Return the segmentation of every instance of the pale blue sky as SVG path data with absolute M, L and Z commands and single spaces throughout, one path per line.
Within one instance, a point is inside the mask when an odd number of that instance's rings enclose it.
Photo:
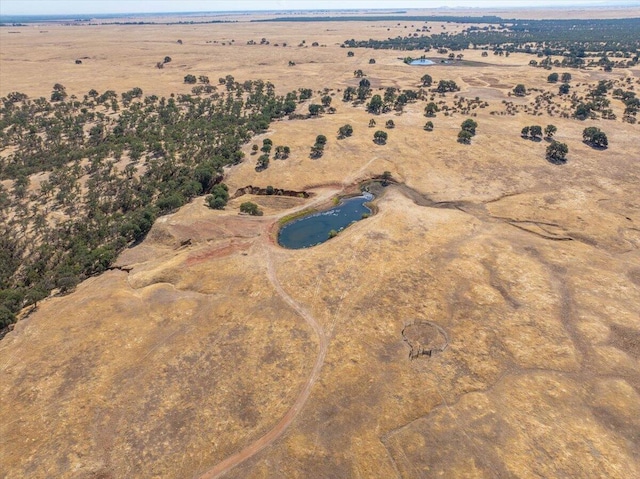
M 395 9 L 406 8 L 465 7 L 528 7 L 589 5 L 594 6 L 629 5 L 640 5 L 640 0 L 541 0 L 533 2 L 529 0 L 490 0 L 482 1 L 460 0 L 0 0 L 0 15 L 29 15 L 112 13 L 132 13 L 216 11 L 266 10 L 342 9 L 359 8 L 391 8 Z

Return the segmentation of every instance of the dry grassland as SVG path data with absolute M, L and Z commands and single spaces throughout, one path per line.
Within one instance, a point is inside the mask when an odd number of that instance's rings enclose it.
M 0 96 L 18 90 L 33 96 L 49 96 L 53 83 L 63 83 L 70 94 L 141 87 L 147 95 L 189 92 L 181 80 L 188 74 L 269 80 L 282 93 L 301 87 L 313 88 L 315 103 L 327 87 L 338 112 L 315 119 L 277 121 L 263 137 L 291 147 L 292 155 L 257 174 L 248 143 L 246 161 L 225 172 L 230 191 L 249 185 L 313 191 L 312 199 L 243 196 L 231 201 L 224 212 L 209 210 L 200 199 L 157 221 L 145 241 L 120 255 L 119 268 L 83 282 L 73 294 L 47 300 L 0 343 L 0 458 L 2 477 L 171 478 L 198 477 L 274 430 L 275 438 L 224 476 L 240 478 L 289 477 L 539 477 L 640 477 L 640 127 L 619 121 L 586 121 L 526 115 L 495 115 L 517 82 L 547 90 L 546 71 L 527 66 L 530 56 L 481 57 L 481 51 L 464 51 L 465 59 L 486 62 L 486 66 L 409 67 L 397 59 L 402 52 L 356 50 L 353 59 L 338 45 L 347 38 L 382 38 L 405 34 L 413 23 L 324 23 L 69 27 L 55 25 L 0 29 Z M 458 82 L 461 97 L 486 99 L 490 106 L 477 110 L 478 133 L 469 147 L 455 141 L 463 115 L 437 115 L 433 133 L 424 132 L 423 102 L 408 105 L 403 113 L 376 116 L 377 129 L 367 127 L 371 114 L 343 102 L 340 90 L 357 84 L 353 70 L 363 69 L 374 87 L 416 88 L 423 73 Z M 327 200 L 349 186 L 385 171 L 407 187 L 389 186 L 377 201 L 377 214 L 346 229 L 337 238 L 307 250 L 284 250 L 273 243 L 273 225 L 281 216 Z M 411 361 L 401 333 L 405 323 L 418 319 L 439 324 L 451 341 L 445 352 Z M 519 138 L 523 125 L 557 125 L 557 138 L 570 146 L 567 165 L 553 165 L 544 159 L 545 144 Z M 610 148 L 600 152 L 582 144 L 582 129 L 595 124 L 608 134 Z M 578 92 L 604 77 L 602 71 L 571 71 Z M 238 216 L 239 204 L 250 199 L 265 209 L 263 218 Z M 329 138 L 323 157 L 311 161 L 308 152 L 319 133 Z M 387 146 L 374 145 L 373 132 L 394 119 Z M 319 358 L 323 361 L 307 401 L 297 402 Z M 354 137 L 336 140 L 337 129 L 347 122 L 354 126 Z M 609 73 L 606 78 L 639 77 L 638 70 Z M 154 65 L 168 54 L 174 60 L 159 71 Z M 295 403 L 291 421 L 282 428 L 279 422 Z M 456 203 L 457 208 L 434 207 L 430 201 Z M 271 45 L 246 45 L 265 37 Z M 317 358 L 323 342 L 327 344 L 326 357 Z

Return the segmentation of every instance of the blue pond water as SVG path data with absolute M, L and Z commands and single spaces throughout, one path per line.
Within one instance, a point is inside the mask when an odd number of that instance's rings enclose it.
M 366 192 L 361 196 L 351 198 L 341 201 L 338 205 L 331 209 L 306 216 L 287 224 L 280 229 L 278 236 L 278 241 L 281 246 L 291 249 L 301 249 L 316 245 L 327 241 L 331 230 L 339 231 L 354 222 L 362 219 L 363 214 L 370 214 L 371 210 L 364 205 L 375 197 L 371 194 Z
M 427 59 L 416 59 L 411 62 L 410 65 L 434 65 L 435 63 L 434 61 Z

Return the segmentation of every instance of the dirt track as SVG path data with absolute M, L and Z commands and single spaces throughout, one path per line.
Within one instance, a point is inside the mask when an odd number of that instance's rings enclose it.
M 321 326 L 309 312 L 286 292 L 278 279 L 270 249 L 274 247 L 266 241 L 263 244 L 267 266 L 267 277 L 280 297 L 294 310 L 299 314 L 314 331 L 318 339 L 318 351 L 313 368 L 307 380 L 292 406 L 274 427 L 264 435 L 248 446 L 224 460 L 200 476 L 201 479 L 214 479 L 222 476 L 238 465 L 256 454 L 279 438 L 286 430 L 301 410 L 309 397 L 312 388 L 318 377 L 324 363 L 328 346 L 327 338 Z M 263 238 L 268 239 L 266 232 Z

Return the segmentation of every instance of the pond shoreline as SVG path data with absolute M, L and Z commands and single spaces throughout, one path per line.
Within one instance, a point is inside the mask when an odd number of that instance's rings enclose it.
M 375 215 L 378 211 L 375 201 L 383 195 L 385 186 L 381 183 L 391 184 L 387 181 L 376 178 L 365 181 L 348 186 L 332 198 L 319 204 L 282 217 L 274 225 L 272 232 L 273 242 L 285 249 L 303 249 L 324 243 L 354 223 Z M 307 225 L 299 225 L 297 230 L 290 225 L 304 221 Z M 289 235 L 283 238 L 282 233 L 287 230 Z M 350 201 L 359 198 L 365 201 Z M 291 246 L 295 244 L 299 246 Z

